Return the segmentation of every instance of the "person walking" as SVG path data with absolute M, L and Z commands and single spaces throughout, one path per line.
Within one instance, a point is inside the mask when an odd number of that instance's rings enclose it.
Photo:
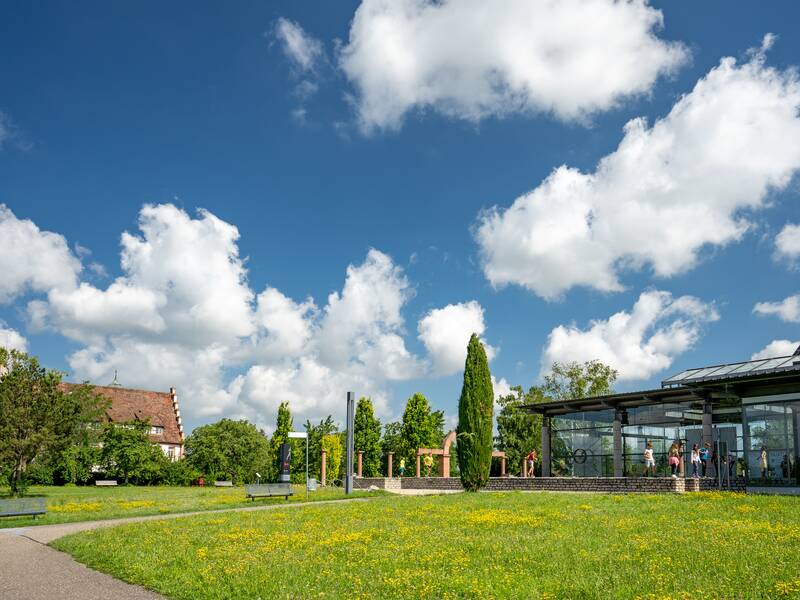
M 706 442 L 700 449 L 700 453 L 701 469 L 702 477 L 706 477 L 707 470 L 710 453 L 710 443 Z
M 423 462 L 425 469 L 425 476 L 430 478 L 433 465 L 433 459 L 432 454 L 428 454 L 423 457 Z
M 644 473 L 646 478 L 649 474 L 656 475 L 655 462 L 653 450 L 653 443 L 648 441 L 644 453 L 645 466 Z
M 536 454 L 536 450 L 532 449 L 529 453 L 527 457 L 528 468 L 528 472 L 530 477 L 535 477 L 535 465 L 537 456 Z
M 766 480 L 768 475 L 768 455 L 766 447 L 762 445 L 760 453 L 760 463 L 761 475 L 762 479 Z
M 692 475 L 693 478 L 699 478 L 698 470 L 701 465 L 700 450 L 698 444 L 694 444 L 691 453 Z
M 403 457 L 400 461 L 399 468 L 400 477 L 403 477 L 405 473 L 405 460 Z
M 677 472 L 680 461 L 679 455 L 680 455 L 678 442 L 673 442 L 668 452 L 668 460 L 671 471 L 671 478 L 677 478 Z

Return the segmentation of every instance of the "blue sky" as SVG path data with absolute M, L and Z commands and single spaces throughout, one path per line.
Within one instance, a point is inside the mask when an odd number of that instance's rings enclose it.
M 375 397 L 384 419 L 398 416 L 408 395 L 419 390 L 453 417 L 460 388 L 459 351 L 474 328 L 493 349 L 492 371 L 501 386 L 535 384 L 550 361 L 604 357 L 621 371 L 620 390 L 647 388 L 685 367 L 747 359 L 758 352 L 781 352 L 800 339 L 796 259 L 800 256 L 798 198 L 800 86 L 792 72 L 800 63 L 800 42 L 794 32 L 800 11 L 794 3 L 636 3 L 619 7 L 596 0 L 594 23 L 581 18 L 581 7 L 567 1 L 551 14 L 541 4 L 511 0 L 494 9 L 469 0 L 441 2 L 241 2 L 224 9 L 203 3 L 91 3 L 5 4 L 0 10 L 0 205 L 0 260 L 6 282 L 0 289 L 0 335 L 74 378 L 106 383 L 116 368 L 123 384 L 159 388 L 177 384 L 190 426 L 225 416 L 242 416 L 268 426 L 281 399 L 290 399 L 299 418 L 341 417 L 346 388 Z M 573 217 L 589 231 L 573 239 Z M 625 123 L 644 116 L 638 135 Z

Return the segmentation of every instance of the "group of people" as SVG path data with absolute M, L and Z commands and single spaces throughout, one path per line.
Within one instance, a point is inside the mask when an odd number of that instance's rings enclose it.
M 729 453 L 727 457 L 718 457 L 712 448 L 711 443 L 707 442 L 703 445 L 693 444 L 690 456 L 690 461 L 693 478 L 707 477 L 709 463 L 714 466 L 715 471 L 720 468 L 720 464 L 728 463 L 729 476 L 743 476 L 745 467 L 744 461 Z M 673 478 L 678 478 L 683 452 L 683 442 L 675 441 L 671 445 L 667 453 L 667 461 Z M 644 454 L 645 469 L 644 476 L 656 476 L 656 465 L 652 442 L 647 442 Z M 766 467 L 766 450 L 762 447 L 761 459 L 763 471 Z

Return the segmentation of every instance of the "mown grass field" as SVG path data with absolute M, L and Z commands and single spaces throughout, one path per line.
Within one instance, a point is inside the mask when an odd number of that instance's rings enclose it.
M 279 504 L 287 502 L 283 497 L 264 498 L 255 500 L 246 500 L 244 488 L 182 487 L 155 486 L 149 487 L 119 486 L 115 487 L 75 486 L 60 487 L 54 486 L 33 486 L 27 491 L 26 496 L 45 496 L 48 514 L 36 518 L 28 517 L 0 517 L 0 528 L 27 526 L 150 515 L 212 510 L 262 504 Z M 318 491 L 309 493 L 309 501 L 340 499 L 345 497 L 341 488 L 322 489 L 318 487 Z M 303 484 L 294 486 L 294 495 L 289 497 L 289 502 L 303 502 L 307 499 Z M 8 495 L 8 489 L 0 488 L 0 498 Z M 374 495 L 377 493 L 361 492 L 353 495 Z
M 157 591 L 171 598 L 529 598 L 533 599 L 634 598 L 757 598 L 800 597 L 800 498 L 711 494 L 614 496 L 597 494 L 489 493 L 425 497 L 379 497 L 368 502 L 330 505 L 309 505 L 298 509 L 196 516 L 87 532 L 58 540 L 54 545 L 92 567 Z

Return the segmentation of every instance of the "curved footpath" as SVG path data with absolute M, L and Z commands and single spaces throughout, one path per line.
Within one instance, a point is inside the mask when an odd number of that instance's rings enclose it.
M 156 600 L 165 598 L 140 586 L 128 584 L 110 576 L 91 569 L 77 562 L 70 556 L 47 546 L 53 540 L 73 533 L 128 523 L 168 519 L 207 514 L 269 510 L 338 503 L 366 501 L 370 498 L 347 499 L 270 505 L 136 517 L 98 521 L 90 521 L 16 528 L 0 529 L 0 598 L 20 600 L 106 600 L 112 597 L 116 600 Z

